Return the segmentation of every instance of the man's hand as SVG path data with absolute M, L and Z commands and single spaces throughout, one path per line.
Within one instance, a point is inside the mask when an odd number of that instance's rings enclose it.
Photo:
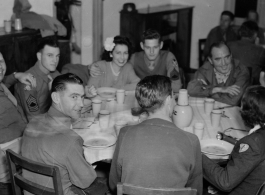
M 217 87 L 213 88 L 212 94 L 213 93 L 227 93 L 231 95 L 238 95 L 240 92 L 240 87 L 236 85 L 231 85 L 233 86 L 223 87 Z
M 199 82 L 200 80 L 202 84 L 207 86 L 207 82 L 205 80 L 201 79 L 197 79 Z
M 28 86 L 36 87 L 36 78 L 30 73 L 23 73 L 19 72 L 14 75 L 16 79 L 20 81 L 22 83 Z
M 90 74 L 92 77 L 96 77 L 101 75 L 103 73 L 98 66 L 98 64 L 97 63 L 93 63 L 91 66 L 90 70 Z
M 85 91 L 86 97 L 90 97 L 89 98 L 93 97 L 97 95 L 97 91 L 95 87 L 90 85 L 91 86 L 86 85 L 88 86 L 85 86 Z
M 81 118 L 87 118 L 88 117 L 90 112 L 92 108 L 92 101 L 88 99 L 85 98 L 84 101 L 84 106 L 81 111 Z
M 260 76 L 259 79 L 261 86 L 265 87 L 265 72 L 260 72 Z

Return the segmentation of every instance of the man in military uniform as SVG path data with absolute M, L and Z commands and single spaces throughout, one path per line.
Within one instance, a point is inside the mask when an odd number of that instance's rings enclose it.
M 72 122 L 81 117 L 81 110 L 84 105 L 83 102 L 85 94 L 82 80 L 77 76 L 70 73 L 58 76 L 53 80 L 51 91 L 52 105 L 47 113 L 36 116 L 29 122 L 23 135 L 21 152 L 23 157 L 42 163 L 59 167 L 64 195 L 82 194 L 97 195 L 105 195 L 107 188 L 106 180 L 103 178 L 97 178 L 97 175 L 93 167 L 84 158 L 83 144 L 84 140 L 74 131 L 72 129 Z M 47 187 L 52 187 L 52 182 L 50 177 L 46 177 L 24 170 L 22 175 L 26 178 L 39 184 L 47 184 Z
M 17 103 L 17 101 L 8 88 L 12 85 L 17 82 L 17 78 L 21 82 L 25 83 L 27 85 L 31 85 L 35 86 L 36 82 L 33 76 L 29 73 L 14 73 L 5 77 L 6 70 L 6 66 L 5 61 L 1 53 L 0 54 L 0 113 L 0 144 L 5 144 L 21 136 L 22 135 L 27 123 L 26 119 L 21 108 Z M 16 152 L 20 152 L 20 146 L 17 141 L 7 145 L 4 149 L 0 147 L 0 195 L 10 195 L 12 194 L 11 190 L 11 186 L 8 168 L 5 151 L 10 148 Z
M 133 65 L 136 75 L 141 79 L 147 76 L 154 75 L 161 75 L 170 77 L 172 81 L 172 88 L 174 92 L 178 92 L 182 85 L 179 72 L 179 67 L 176 59 L 173 53 L 169 51 L 161 50 L 163 46 L 163 42 L 159 33 L 152 29 L 147 29 L 143 34 L 142 41 L 140 44 L 143 51 L 134 53 L 131 57 L 129 62 Z M 92 64 L 90 72 L 91 76 L 97 76 L 101 74 L 101 70 L 94 64 Z
M 18 83 L 15 88 L 16 97 L 18 101 L 18 103 L 23 109 L 28 120 L 29 121 L 33 116 L 47 112 L 51 104 L 51 100 L 49 87 L 53 79 L 60 74 L 56 69 L 59 61 L 60 50 L 59 49 L 58 43 L 54 37 L 47 37 L 42 40 L 39 46 L 37 54 L 37 58 L 38 60 L 35 65 L 25 72 L 31 73 L 36 79 L 37 85 L 38 86 L 25 89 L 25 85 Z
M 247 136 L 239 140 L 234 147 L 227 164 L 226 167 L 222 167 L 204 155 L 202 156 L 203 172 L 204 178 L 220 190 L 222 191 L 229 192 L 229 195 L 252 195 L 257 194 L 257 191 L 265 180 L 264 176 L 265 174 L 265 130 L 264 126 L 265 122 L 265 88 L 261 86 L 253 86 L 247 89 L 242 99 L 242 108 L 241 115 L 246 125 L 253 127 Z

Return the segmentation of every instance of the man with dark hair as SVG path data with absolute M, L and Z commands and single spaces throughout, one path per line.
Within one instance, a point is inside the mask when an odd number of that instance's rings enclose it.
M 119 182 L 137 185 L 142 187 L 163 188 L 181 188 L 190 187 L 197 190 L 197 194 L 202 194 L 202 180 L 201 157 L 200 144 L 198 138 L 193 134 L 180 130 L 172 121 L 172 115 L 175 102 L 171 85 L 171 81 L 168 77 L 159 75 L 147 76 L 138 83 L 136 89 L 136 98 L 139 104 L 143 109 L 147 110 L 149 115 L 147 119 L 138 125 L 128 126 L 121 129 L 116 145 L 114 155 L 112 161 L 109 179 L 109 185 L 111 190 L 115 192 L 117 183 Z
M 253 10 L 249 10 L 248 13 L 247 18 L 246 20 L 248 21 L 252 21 L 256 23 L 258 26 L 259 19 L 259 13 L 258 15 L 257 11 Z M 265 33 L 263 28 L 259 27 L 258 27 L 258 31 L 257 36 L 258 38 L 256 42 L 255 43 L 259 45 L 265 45 L 265 40 L 264 33 Z
M 265 130 L 264 126 L 265 120 L 265 88 L 261 86 L 252 86 L 248 88 L 243 96 L 241 104 L 241 115 L 243 120 L 246 125 L 252 127 L 248 135 L 237 141 L 225 167 L 220 166 L 203 154 L 203 170 L 204 178 L 208 180 L 209 182 L 220 190 L 226 192 L 230 195 L 251 195 L 260 194 L 262 193 L 257 193 L 264 181 L 265 169 Z
M 204 65 L 197 70 L 194 77 L 194 80 L 190 81 L 188 85 L 188 92 L 191 96 L 204 97 L 211 97 L 217 101 L 225 103 L 231 105 L 238 105 L 244 92 L 246 88 L 249 84 L 249 72 L 246 66 L 241 64 L 238 60 L 233 59 L 229 47 L 223 42 L 219 42 L 212 45 L 210 49 L 210 54 L 208 58 L 208 61 L 204 63 Z
M 179 67 L 176 59 L 174 55 L 169 51 L 161 50 L 163 46 L 163 42 L 160 35 L 157 31 L 152 29 L 147 29 L 143 34 L 142 41 L 140 44 L 143 51 L 134 53 L 131 57 L 129 62 L 133 65 L 136 75 L 141 79 L 147 76 L 154 75 L 162 75 L 170 77 L 172 81 L 172 87 L 174 92 L 178 92 L 182 85 L 179 72 Z M 97 76 L 101 74 L 101 70 L 94 65 L 92 65 L 90 72 L 92 76 Z
M 58 167 L 60 171 L 61 178 L 63 189 L 65 195 L 84 194 L 84 191 L 90 195 L 103 195 L 107 190 L 106 184 L 99 180 L 93 167 L 85 160 L 83 152 L 83 139 L 72 130 L 72 122 L 81 117 L 81 111 L 85 94 L 82 80 L 74 74 L 69 73 L 56 77 L 53 81 L 51 91 L 52 105 L 47 113 L 32 118 L 32 119 L 27 126 L 22 139 L 22 156 L 35 161 L 50 165 L 54 165 Z M 52 187 L 51 178 L 38 175 L 34 173 L 24 170 L 23 175 L 30 180 L 40 184 L 47 184 L 48 187 Z
M 38 60 L 35 65 L 25 72 L 31 73 L 37 80 L 37 87 L 32 87 L 25 91 L 25 85 L 21 84 L 17 84 L 15 88 L 16 97 L 18 101 L 18 103 L 23 109 L 28 120 L 29 121 L 33 116 L 47 112 L 51 104 L 51 100 L 49 87 L 53 78 L 61 74 L 56 70 L 59 60 L 60 52 L 57 40 L 53 37 L 45 37 L 41 42 L 38 49 L 37 56 Z
M 235 41 L 237 40 L 237 36 L 235 32 L 232 27 L 232 24 L 234 19 L 234 15 L 232 12 L 228 11 L 224 11 L 221 13 L 220 24 L 220 25 L 212 29 L 209 33 L 205 44 L 204 53 L 205 59 L 208 57 L 210 50 L 211 45 L 214 43 L 222 41 L 227 42 Z
M 259 82 L 259 75 L 262 67 L 265 66 L 265 49 L 260 46 L 255 45 L 255 41 L 257 37 L 258 30 L 258 26 L 255 22 L 251 21 L 245 21 L 241 26 L 239 30 L 239 34 L 241 38 L 242 39 L 234 42 L 232 42 L 228 43 L 229 48 L 230 47 L 233 57 L 238 60 L 243 64 L 251 68 L 252 72 L 253 85 L 254 84 L 258 84 Z

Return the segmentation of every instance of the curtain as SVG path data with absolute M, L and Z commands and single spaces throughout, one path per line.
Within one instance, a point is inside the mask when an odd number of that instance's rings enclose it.
M 265 0 L 258 0 L 257 7 L 257 11 L 259 14 L 259 26 L 263 28 L 265 28 Z
M 103 40 L 102 41 L 103 37 L 103 0 L 93 0 L 93 60 L 96 61 L 100 60 L 100 56 L 102 52 Z

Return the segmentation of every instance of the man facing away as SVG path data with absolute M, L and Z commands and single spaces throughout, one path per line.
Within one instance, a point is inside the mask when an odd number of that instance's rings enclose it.
M 229 47 L 223 42 L 219 42 L 212 45 L 210 51 L 211 51 L 207 62 L 205 62 L 203 66 L 199 68 L 196 72 L 193 80 L 189 82 L 187 87 L 189 95 L 197 97 L 211 97 L 217 101 L 225 103 L 231 105 L 238 105 L 244 92 L 246 88 L 249 84 L 249 72 L 246 66 L 241 64 L 238 60 L 234 60 L 230 51 Z
M 232 12 L 228 11 L 223 11 L 221 14 L 220 21 L 220 25 L 212 29 L 211 30 L 208 35 L 206 41 L 204 51 L 205 60 L 208 57 L 210 50 L 211 45 L 214 43 L 222 41 L 227 43 L 232 41 L 236 41 L 237 39 L 237 35 L 234 30 L 233 31 L 232 24 L 234 19 L 234 15 Z
M 34 87 L 37 83 L 30 73 L 15 73 L 4 78 L 6 71 L 6 66 L 5 61 L 1 53 L 0 54 L 0 112 L 0 144 L 6 144 L 11 141 L 21 136 L 22 136 L 23 132 L 26 127 L 27 121 L 23 113 L 23 111 L 19 105 L 17 105 L 17 101 L 8 88 L 16 82 L 16 79 L 28 85 L 32 84 Z M 0 194 L 7 195 L 11 194 L 11 187 L 7 162 L 5 152 L 5 150 L 10 148 L 16 152 L 20 152 L 20 146 L 18 142 L 13 142 L 13 143 L 4 148 L 4 149 L 0 147 Z
M 258 31 L 257 38 L 258 38 L 255 43 L 258 45 L 264 46 L 265 44 L 265 36 L 264 38 L 265 34 L 263 33 L 265 33 L 263 28 L 259 27 L 258 27 Z M 259 19 L 259 13 L 258 15 L 257 11 L 253 10 L 249 10 L 248 13 L 246 20 L 248 21 L 252 21 L 256 23 L 258 26 Z
M 265 65 L 265 49 L 259 45 L 255 45 L 255 41 L 257 37 L 258 33 L 258 26 L 255 22 L 251 21 L 245 21 L 241 26 L 239 30 L 239 34 L 241 38 L 242 39 L 234 42 L 232 42 L 228 43 L 228 45 L 231 50 L 233 57 L 238 60 L 243 64 L 251 68 L 252 72 L 253 84 L 258 84 L 259 82 L 259 75 L 261 70 Z
M 57 40 L 53 37 L 45 37 L 41 42 L 38 49 L 37 56 L 38 60 L 35 65 L 25 72 L 32 74 L 36 79 L 37 84 L 36 87 L 32 87 L 26 90 L 25 89 L 25 85 L 21 84 L 17 84 L 15 88 L 16 97 L 18 101 L 18 103 L 23 109 L 28 120 L 30 120 L 33 116 L 47 112 L 51 104 L 50 87 L 49 87 L 53 78 L 61 74 L 56 70 L 59 60 L 60 51 Z
M 200 144 L 198 138 L 194 135 L 180 129 L 173 123 L 171 119 L 175 102 L 171 86 L 171 81 L 168 77 L 159 75 L 155 75 L 146 77 L 139 82 L 136 88 L 136 98 L 140 106 L 148 111 L 149 115 L 148 119 L 137 125 L 127 126 L 121 129 L 116 145 L 114 155 L 112 161 L 109 179 L 110 190 L 115 191 L 118 182 L 126 183 L 144 187 L 161 188 L 181 188 L 190 187 L 198 190 L 198 194 L 202 194 L 202 170 Z
M 85 160 L 83 153 L 83 139 L 71 129 L 73 120 L 80 118 L 83 101 L 85 95 L 82 80 L 74 74 L 69 73 L 57 77 L 53 80 L 51 92 L 52 101 L 52 105 L 47 113 L 34 117 L 27 126 L 22 139 L 22 156 L 38 162 L 50 165 L 54 165 L 58 167 L 60 171 L 61 178 L 63 189 L 65 195 L 82 194 L 85 192 L 89 194 L 102 195 L 106 192 L 106 186 L 98 179 L 95 171 L 91 165 Z M 31 172 L 24 170 L 23 174 L 26 178 L 39 184 L 47 184 L 47 186 L 52 187 L 52 179 L 45 176 L 41 176 Z
M 143 51 L 134 53 L 131 57 L 129 62 L 133 65 L 136 75 L 141 79 L 147 76 L 154 75 L 162 75 L 170 77 L 172 81 L 172 87 L 174 92 L 178 92 L 182 85 L 179 73 L 179 67 L 176 59 L 174 55 L 170 51 L 161 50 L 163 46 L 163 42 L 160 35 L 157 31 L 152 29 L 148 29 L 143 33 L 142 40 L 140 44 Z M 100 69 L 93 64 L 91 67 L 90 73 L 93 77 L 101 74 Z

